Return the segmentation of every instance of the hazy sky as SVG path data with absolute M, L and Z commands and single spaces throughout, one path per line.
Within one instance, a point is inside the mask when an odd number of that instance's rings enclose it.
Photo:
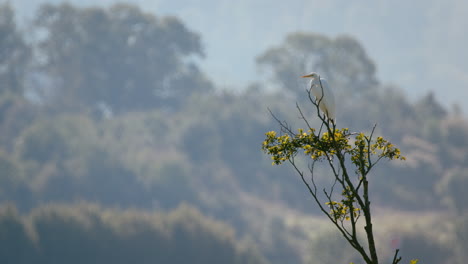
M 386 83 L 396 84 L 404 89 L 414 99 L 432 90 L 448 106 L 456 102 L 468 113 L 468 71 L 468 54 L 465 50 L 468 45 L 468 0 L 415 0 L 411 1 L 395 0 L 357 0 L 353 1 L 335 0 L 291 0 L 287 1 L 267 0 L 132 0 L 127 2 L 138 4 L 146 11 L 161 15 L 175 15 L 185 22 L 189 28 L 201 34 L 207 56 L 202 63 L 204 71 L 222 87 L 243 87 L 249 82 L 258 78 L 254 58 L 269 47 L 280 44 L 287 33 L 298 31 L 320 32 L 333 37 L 339 34 L 348 34 L 356 37 L 365 47 L 369 55 L 377 64 L 379 79 Z M 19 13 L 20 18 L 27 18 L 41 2 L 62 2 L 58 0 L 15 0 L 10 1 Z M 103 5 L 118 2 L 114 0 L 73 0 L 81 5 L 96 4 Z

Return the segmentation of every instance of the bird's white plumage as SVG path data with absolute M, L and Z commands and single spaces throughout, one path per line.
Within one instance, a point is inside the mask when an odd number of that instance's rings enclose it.
M 319 79 L 312 79 L 310 83 L 312 92 L 316 98 L 318 105 L 319 103 L 319 108 L 324 112 L 329 119 L 331 119 L 335 120 L 335 103 L 334 96 L 329 87 L 328 83 L 325 79 L 321 78 Z
M 324 112 L 327 118 L 335 122 L 336 118 L 335 113 L 335 99 L 333 93 L 329 87 L 328 83 L 325 79 L 320 77 L 317 73 L 311 73 L 302 77 L 306 77 L 311 78 L 310 85 L 310 89 L 313 95 L 315 96 L 317 104 L 319 105 L 320 110 Z

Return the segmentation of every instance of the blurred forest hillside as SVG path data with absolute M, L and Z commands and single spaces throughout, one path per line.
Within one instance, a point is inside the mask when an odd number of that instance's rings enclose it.
M 66 4 L 43 4 L 27 28 L 19 28 L 13 8 L 4 3 L 0 7 L 0 202 L 0 263 L 127 263 L 135 261 L 142 263 L 259 263 L 349 263 L 357 256 L 344 246 L 325 219 L 320 216 L 299 180 L 288 166 L 276 167 L 260 150 L 265 131 L 278 129 L 267 108 L 285 120 L 299 121 L 295 107 L 296 100 L 312 118 L 315 110 L 304 99 L 305 82 L 298 76 L 313 70 L 327 77 L 336 94 L 338 126 L 358 130 L 370 130 L 375 122 L 379 133 L 400 147 L 408 161 L 381 164 L 371 179 L 373 204 L 376 211 L 377 241 L 383 254 L 390 257 L 393 241 L 402 249 L 403 256 L 420 259 L 422 263 L 465 263 L 468 238 L 468 196 L 464 188 L 468 185 L 468 122 L 457 106 L 446 110 L 431 93 L 413 102 L 398 88 L 382 83 L 376 78 L 376 66 L 358 41 L 351 36 L 329 36 L 305 32 L 291 33 L 284 40 L 255 58 L 260 70 L 270 76 L 271 83 L 257 82 L 237 92 L 216 87 L 196 63 L 204 57 L 202 37 L 177 17 L 163 17 L 147 13 L 135 6 L 120 4 L 105 8 L 84 8 Z M 343 248 L 343 254 L 333 253 L 336 247 Z

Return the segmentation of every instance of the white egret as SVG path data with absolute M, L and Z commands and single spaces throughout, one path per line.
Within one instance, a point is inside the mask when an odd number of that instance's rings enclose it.
M 334 96 L 332 92 L 329 87 L 328 82 L 323 78 L 321 78 L 319 74 L 313 72 L 309 74 L 301 77 L 304 78 L 311 78 L 310 85 L 310 89 L 316 98 L 316 102 L 321 110 L 325 113 L 326 117 L 334 123 L 336 122 L 335 115 L 335 101 Z

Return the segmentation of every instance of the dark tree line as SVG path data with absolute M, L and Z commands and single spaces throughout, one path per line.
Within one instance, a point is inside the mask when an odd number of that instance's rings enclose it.
M 233 231 L 230 227 L 206 217 L 196 210 L 187 206 L 183 206 L 167 214 L 159 213 L 150 213 L 133 210 L 120 211 L 116 210 L 106 210 L 91 204 L 81 204 L 77 205 L 52 205 L 35 208 L 28 216 L 20 216 L 14 206 L 9 205 L 0 207 L 0 263 L 132 263 L 247 263 L 252 264 L 265 262 L 259 254 L 247 244 L 238 243 L 235 239 Z

